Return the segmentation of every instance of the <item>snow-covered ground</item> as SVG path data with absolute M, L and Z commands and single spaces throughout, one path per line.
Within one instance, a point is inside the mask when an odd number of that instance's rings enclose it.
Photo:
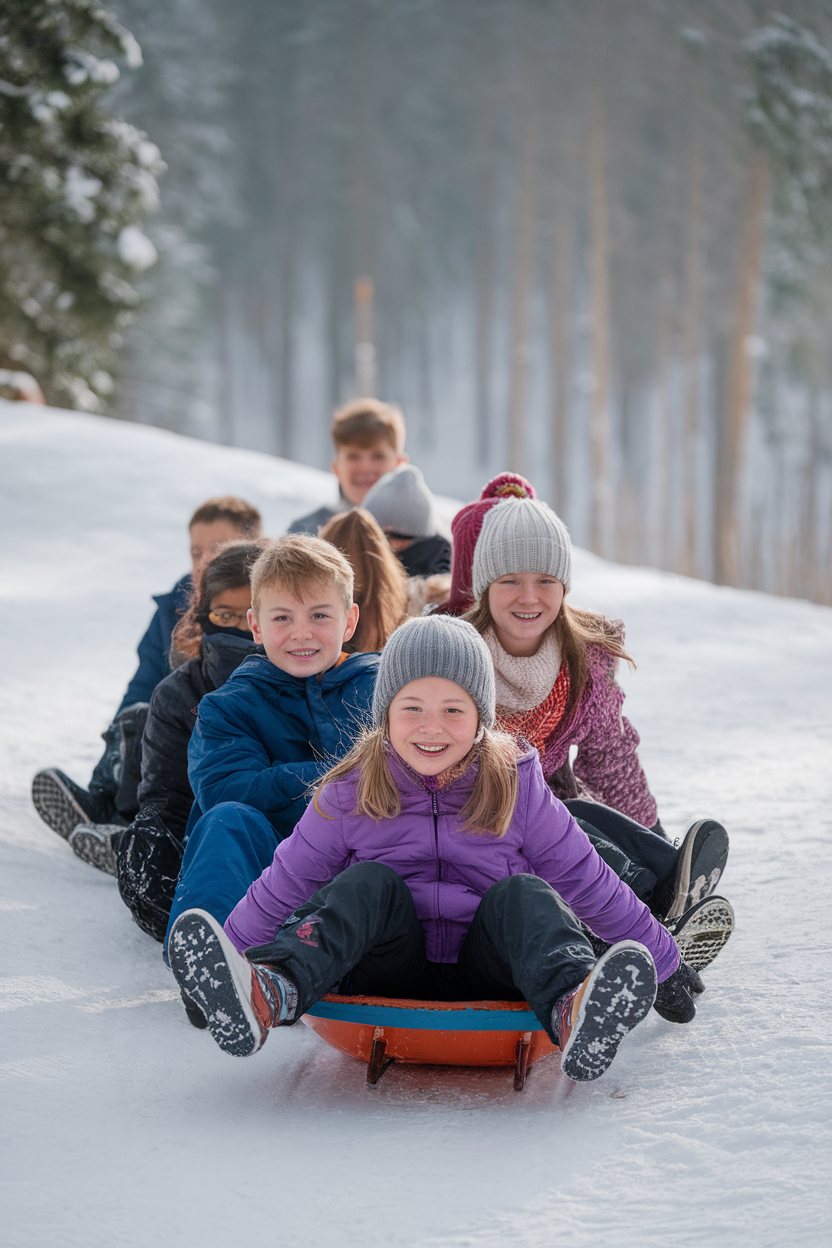
M 363 1066 L 334 1052 L 303 1026 L 277 1033 L 253 1059 L 235 1062 L 188 1025 L 157 946 L 131 923 L 112 880 L 84 865 L 39 820 L 28 798 L 31 775 L 54 764 L 85 782 L 99 749 L 99 738 L 133 669 L 135 644 L 150 615 L 149 594 L 166 590 L 187 567 L 186 523 L 193 506 L 212 493 L 236 492 L 261 506 L 271 534 L 331 494 L 330 480 L 314 470 L 141 427 L 19 404 L 0 403 L 2 701 L 0 815 L 2 1184 L 0 1241 L 9 1248 L 129 1248 L 299 1243 L 309 1248 L 539 1248 L 562 1242 L 576 1248 L 719 1244 L 779 1248 L 830 1243 L 832 1079 L 830 1075 L 830 859 L 832 855 L 832 610 L 808 604 L 719 588 L 648 570 L 617 567 L 577 551 L 573 599 L 625 619 L 639 671 L 622 677 L 663 822 L 675 836 L 703 812 L 722 817 L 732 836 L 732 854 L 723 884 L 737 911 L 739 930 L 706 977 L 708 988 L 692 1026 L 675 1028 L 653 1013 L 628 1041 L 608 1074 L 588 1087 L 566 1084 L 553 1057 L 534 1067 L 523 1095 L 512 1092 L 510 1072 L 393 1067 L 374 1090 L 366 1088 Z

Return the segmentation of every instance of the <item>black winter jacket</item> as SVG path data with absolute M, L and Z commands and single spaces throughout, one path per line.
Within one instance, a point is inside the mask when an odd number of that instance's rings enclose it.
M 188 779 L 188 746 L 196 721 L 198 705 L 204 695 L 220 687 L 245 658 L 259 650 L 253 641 L 218 633 L 203 637 L 200 657 L 189 660 L 171 673 L 158 684 L 152 695 L 142 742 L 141 782 L 138 791 L 139 808 L 143 812 L 152 808 L 169 830 L 180 842 L 183 838 L 194 797 Z

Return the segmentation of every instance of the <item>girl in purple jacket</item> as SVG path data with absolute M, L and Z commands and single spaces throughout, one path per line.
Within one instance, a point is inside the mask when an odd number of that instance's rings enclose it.
M 487 648 L 470 624 L 449 616 L 409 620 L 395 631 L 381 655 L 373 707 L 374 726 L 324 779 L 311 806 L 223 926 L 201 909 L 183 912 L 169 934 L 170 965 L 184 994 L 202 1011 L 220 1048 L 245 1057 L 261 1047 L 271 1027 L 291 1024 L 329 991 L 431 1000 L 526 999 L 562 1053 L 562 1069 L 572 1080 L 592 1080 L 606 1071 L 622 1039 L 654 1005 L 669 1021 L 689 1022 L 696 1012 L 693 997 L 704 989 L 697 973 L 683 962 L 673 937 L 602 860 L 543 778 L 538 754 L 495 730 L 494 671 Z M 598 960 L 587 932 L 612 946 Z

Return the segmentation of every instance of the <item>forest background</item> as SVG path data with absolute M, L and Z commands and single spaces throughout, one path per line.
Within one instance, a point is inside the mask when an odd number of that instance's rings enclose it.
M 110 306 L 95 329 L 118 362 L 76 356 L 71 386 L 55 362 L 71 349 L 57 331 L 62 283 L 23 277 L 0 308 L 0 367 L 32 367 L 50 400 L 326 467 L 331 409 L 360 391 L 398 402 L 407 415 L 410 453 L 434 489 L 468 499 L 505 466 L 525 473 L 566 520 L 576 540 L 604 556 L 832 604 L 832 4 L 827 0 L 792 0 L 777 7 L 743 0 L 284 0 L 113 0 L 107 8 L 139 42 L 142 59 L 121 33 L 122 73 L 106 83 L 106 110 L 130 123 L 118 138 L 131 179 L 119 202 L 119 262 L 136 273 L 131 287 L 99 272 Z M 15 66 L 3 64 L 0 104 L 48 119 L 70 104 L 37 102 Z M 94 217 L 100 193 L 78 159 L 57 189 L 69 212 Z M 32 0 L 27 13 L 62 6 Z

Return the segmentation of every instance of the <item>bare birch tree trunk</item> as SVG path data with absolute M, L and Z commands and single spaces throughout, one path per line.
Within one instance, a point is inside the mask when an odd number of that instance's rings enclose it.
M 590 234 L 591 329 L 592 387 L 590 398 L 590 419 L 589 424 L 592 472 L 592 492 L 590 548 L 602 556 L 608 552 L 611 522 L 610 439 L 610 348 L 609 235 L 606 136 L 602 88 L 601 47 L 603 6 L 596 0 L 592 22 L 590 49 L 590 71 L 587 78 Z
M 476 136 L 476 206 L 474 363 L 476 451 L 478 463 L 484 468 L 490 461 L 492 450 L 492 347 L 494 328 L 494 307 L 495 277 L 493 220 L 495 177 L 495 156 L 492 140 L 492 104 L 489 92 L 489 83 L 478 97 L 481 102 L 473 120 Z M 488 24 L 483 20 L 475 31 L 478 66 L 493 64 L 494 56 L 492 42 L 488 37 Z
M 563 145 L 562 162 L 556 170 L 551 283 L 551 438 L 553 505 L 562 517 L 566 514 L 568 503 L 568 488 L 570 347 L 573 286 L 574 200 L 575 134 L 570 126 Z
M 355 66 L 356 104 L 356 132 L 353 162 L 352 221 L 353 260 L 355 280 L 354 299 L 356 338 L 355 355 L 355 381 L 357 397 L 372 397 L 375 393 L 377 361 L 373 329 L 374 285 L 372 279 L 373 265 L 372 124 L 373 100 L 372 47 L 372 15 L 365 0 L 357 5 L 356 24 L 357 29 Z
M 527 394 L 530 356 L 528 338 L 532 296 L 539 147 L 539 70 L 538 25 L 531 11 L 524 21 L 525 45 L 523 61 L 523 86 L 521 98 L 521 131 L 518 176 L 518 199 L 511 315 L 511 358 L 508 427 L 508 461 L 511 471 L 526 473 Z
M 691 132 L 686 183 L 685 253 L 682 313 L 682 347 L 684 374 L 684 450 L 682 467 L 683 477 L 683 529 L 682 572 L 695 577 L 700 572 L 697 546 L 698 528 L 697 487 L 697 437 L 699 422 L 700 391 L 702 222 L 703 208 L 703 128 L 701 86 L 697 68 L 692 111 Z
M 364 277 L 355 283 L 355 326 L 356 334 L 355 357 L 356 397 L 374 397 L 376 385 L 376 358 L 373 327 L 373 304 L 374 290 L 372 281 Z
M 768 201 L 770 178 L 768 157 L 762 149 L 755 149 L 749 175 L 735 316 L 731 342 L 726 395 L 716 474 L 714 541 L 714 561 L 715 579 L 718 584 L 739 585 L 742 579 L 738 499 L 743 441 L 752 398 L 753 364 L 749 348 L 755 325 L 760 287 L 764 236 L 764 215 Z

